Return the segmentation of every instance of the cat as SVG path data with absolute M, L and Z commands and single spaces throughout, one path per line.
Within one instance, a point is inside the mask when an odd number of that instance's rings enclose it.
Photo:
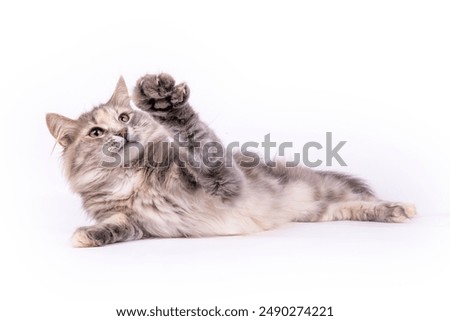
M 313 222 L 339 220 L 353 220 L 387 222 L 402 222 L 416 215 L 415 207 L 411 204 L 384 201 L 377 198 L 368 185 L 358 178 L 336 172 L 314 170 L 303 166 L 287 167 L 278 160 L 275 167 L 262 163 L 252 164 L 251 157 L 240 152 L 218 154 L 220 141 L 213 131 L 199 117 L 188 102 L 190 90 L 185 83 L 176 84 L 172 76 L 164 73 L 156 75 L 147 74 L 139 79 L 130 98 L 124 79 L 120 78 L 109 101 L 83 114 L 76 120 L 52 113 L 46 115 L 47 128 L 63 149 L 62 155 L 64 172 L 73 191 L 80 195 L 85 209 L 96 224 L 76 229 L 72 239 L 74 247 L 95 247 L 125 241 L 156 237 L 166 238 L 241 235 L 273 229 L 287 222 Z M 203 147 L 208 144 L 214 147 L 210 155 L 220 160 L 210 167 L 200 160 L 204 160 Z M 179 147 L 183 145 L 187 148 L 166 148 L 170 144 Z M 145 162 L 149 157 L 160 161 Z M 139 108 L 132 108 L 131 101 Z M 128 155 L 123 158 L 116 155 Z

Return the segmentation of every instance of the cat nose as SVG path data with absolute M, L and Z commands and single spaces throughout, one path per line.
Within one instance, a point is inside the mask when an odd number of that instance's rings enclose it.
M 128 137 L 127 128 L 124 128 L 122 129 L 116 133 L 116 135 L 121 137 L 125 139 L 127 142 L 127 135 Z

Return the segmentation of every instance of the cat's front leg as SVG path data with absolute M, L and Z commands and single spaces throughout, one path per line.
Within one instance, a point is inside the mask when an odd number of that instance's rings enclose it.
M 136 223 L 132 223 L 127 216 L 120 214 L 116 214 L 102 222 L 91 226 L 81 227 L 76 230 L 72 238 L 72 245 L 75 247 L 97 247 L 124 241 L 141 239 L 144 235 L 143 231 Z
M 220 155 L 219 150 L 225 150 L 213 146 L 222 144 L 211 128 L 202 121 L 187 101 L 189 96 L 189 87 L 184 83 L 176 85 L 175 81 L 170 75 L 162 73 L 158 75 L 152 75 L 148 74 L 139 79 L 134 90 L 133 101 L 140 109 L 148 112 L 174 136 L 174 140 L 186 146 L 191 146 L 185 154 L 179 153 L 181 159 L 189 169 L 189 173 L 195 176 L 195 181 L 201 185 L 205 191 L 226 201 L 231 200 L 240 195 L 242 182 L 242 176 L 235 167 L 226 165 L 233 162 L 232 155 Z M 208 143 L 212 148 L 207 151 L 216 150 L 219 160 L 213 167 L 206 161 L 209 157 L 215 157 L 215 154 L 204 154 Z M 187 159 L 200 160 L 200 164 L 194 164 Z

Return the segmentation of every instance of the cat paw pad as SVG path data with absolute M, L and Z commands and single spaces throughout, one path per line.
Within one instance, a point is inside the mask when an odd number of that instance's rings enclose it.
M 138 107 L 145 110 L 154 109 L 163 109 L 185 103 L 189 96 L 189 88 L 184 82 L 175 86 L 175 80 L 168 74 L 162 73 L 158 75 L 152 75 L 148 74 L 139 79 L 135 88 L 134 97 L 135 102 Z

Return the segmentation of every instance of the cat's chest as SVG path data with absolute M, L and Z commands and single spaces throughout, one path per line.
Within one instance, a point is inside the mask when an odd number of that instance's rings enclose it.
M 193 202 L 192 197 L 181 189 L 174 188 L 168 189 L 164 186 L 157 184 L 148 184 L 146 187 L 145 185 L 136 192 L 133 199 L 133 207 L 136 213 L 144 214 L 144 216 L 163 215 L 163 217 L 174 215 L 180 215 L 182 216 L 192 211 L 192 207 L 195 202 Z
M 105 192 L 110 195 L 112 199 L 125 199 L 129 198 L 135 194 L 137 190 L 141 187 L 142 183 L 142 177 L 137 173 L 129 173 L 125 172 L 123 173 L 119 173 L 113 174 L 112 181 L 104 186 Z

